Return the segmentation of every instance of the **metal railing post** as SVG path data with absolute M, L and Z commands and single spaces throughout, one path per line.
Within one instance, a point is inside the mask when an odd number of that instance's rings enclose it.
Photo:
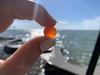
M 100 52 L 100 30 L 99 33 L 96 43 L 92 56 L 87 70 L 86 75 L 93 75 L 95 68 L 99 58 Z

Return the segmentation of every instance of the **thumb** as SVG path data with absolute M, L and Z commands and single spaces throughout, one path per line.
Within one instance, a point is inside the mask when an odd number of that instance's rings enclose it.
M 34 39 L 32 39 L 21 46 L 13 55 L 8 58 L 2 66 L 0 71 L 2 72 L 0 73 L 4 73 L 1 75 L 24 75 L 27 71 L 38 58 L 42 52 L 43 51 L 44 51 L 54 45 L 55 43 L 54 39 L 47 38 L 43 37 L 38 37 Z

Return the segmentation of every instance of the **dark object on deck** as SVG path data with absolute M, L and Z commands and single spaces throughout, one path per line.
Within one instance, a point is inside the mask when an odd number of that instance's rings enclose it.
M 13 40 L 14 38 L 13 37 L 0 35 L 0 40 Z
M 16 39 L 9 41 L 4 47 L 4 51 L 8 54 L 13 54 L 16 50 L 18 48 L 21 46 L 22 43 L 23 45 L 23 41 L 20 39 Z
M 53 65 L 51 65 L 47 63 L 46 64 L 44 67 L 45 71 L 45 75 L 77 75 L 73 73 L 62 69 L 57 67 Z
M 53 51 L 51 50 L 47 50 L 47 51 L 42 52 L 44 53 L 51 53 Z

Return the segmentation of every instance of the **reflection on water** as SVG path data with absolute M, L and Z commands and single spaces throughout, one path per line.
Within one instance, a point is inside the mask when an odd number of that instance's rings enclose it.
M 59 46 L 61 48 L 61 52 L 65 60 L 66 61 L 67 61 L 73 64 L 77 65 L 81 65 L 85 64 L 86 65 L 88 64 L 92 54 L 92 52 L 94 48 L 98 33 L 98 31 L 90 30 L 59 30 L 58 32 L 59 34 L 56 39 L 57 43 L 56 46 Z M 9 35 L 9 37 L 12 37 L 22 38 L 24 41 L 29 40 L 31 38 L 38 36 L 38 35 L 43 35 L 43 33 L 41 34 L 41 30 L 36 31 L 32 30 L 9 30 L 5 32 L 4 31 L 1 35 L 0 33 L 0 36 L 6 36 L 8 37 L 7 35 Z M 37 34 L 33 32 L 38 32 L 38 34 Z M 0 45 L 1 47 L 1 42 Z
M 90 64 L 89 63 L 90 57 L 91 59 L 92 52 L 94 48 L 98 33 L 98 31 L 89 30 L 85 31 L 87 30 L 59 30 L 58 33 L 59 33 L 56 39 L 57 43 L 56 43 L 55 47 L 59 47 L 63 57 L 65 60 L 65 62 L 68 62 L 73 65 L 79 66 L 83 68 L 84 67 L 86 68 L 85 64 L 86 65 Z M 6 31 L 0 34 L 0 50 L 3 42 L 4 43 L 2 40 L 4 39 L 5 41 L 4 37 L 9 37 L 10 39 L 13 38 L 20 38 L 25 41 L 26 41 L 34 37 L 41 35 L 43 35 L 43 33 L 41 33 L 41 30 L 35 30 L 37 31 L 33 30 L 10 30 Z M 27 75 L 31 75 L 34 74 L 38 75 L 39 72 L 41 72 L 43 64 L 45 62 L 41 62 L 41 59 L 35 63 L 31 69 L 32 70 L 28 73 L 27 74 Z M 2 51 L 0 51 L 0 58 L 4 59 L 10 55 L 5 54 L 3 51 Z M 100 60 L 98 61 L 99 63 L 97 64 L 100 64 Z M 38 32 L 38 34 L 36 33 L 33 32 Z
M 63 30 L 59 31 L 59 32 L 62 37 L 59 37 L 59 40 L 62 40 L 63 44 L 63 49 L 62 47 L 63 51 L 62 53 L 64 57 L 64 58 L 68 60 L 65 60 L 73 64 L 82 65 L 84 64 L 85 65 L 89 64 L 89 61 L 91 57 L 92 53 L 93 50 L 95 45 L 98 33 L 98 31 L 90 30 Z

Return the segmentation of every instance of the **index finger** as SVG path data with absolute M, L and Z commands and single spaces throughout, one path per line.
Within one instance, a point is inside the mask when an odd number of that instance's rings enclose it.
M 17 1 L 13 3 L 13 11 L 15 19 L 30 19 L 28 20 L 32 19 L 31 20 L 33 19 L 37 22 L 42 26 L 47 27 L 54 26 L 56 24 L 56 20 L 49 14 L 43 6 L 34 2 L 26 0 L 17 0 Z

